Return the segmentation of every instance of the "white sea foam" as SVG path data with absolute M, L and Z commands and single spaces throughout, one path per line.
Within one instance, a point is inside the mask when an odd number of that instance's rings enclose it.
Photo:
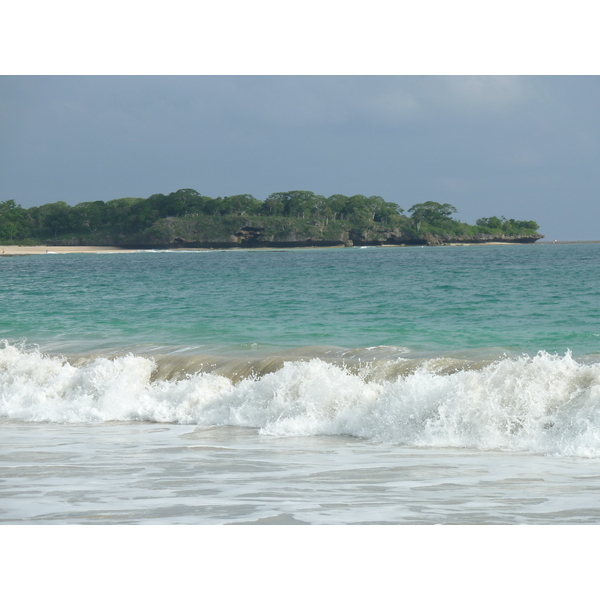
M 163 250 L 155 249 L 141 249 L 134 251 L 137 253 L 171 253 L 183 254 L 188 253 L 210 252 L 214 252 L 214 250 L 201 248 L 199 249 L 192 249 L 188 250 L 180 249 L 161 249 Z
M 85 422 L 138 420 L 208 426 L 258 427 L 263 434 L 280 436 L 345 435 L 418 447 L 446 447 L 513 450 L 586 457 L 600 457 L 600 364 L 581 364 L 568 353 L 562 357 L 541 352 L 534 357 L 505 358 L 476 370 L 464 370 L 450 373 L 440 370 L 440 361 L 423 361 L 417 369 L 389 380 L 370 380 L 367 369 L 358 373 L 320 359 L 286 362 L 279 371 L 233 383 L 229 378 L 211 373 L 197 373 L 179 381 L 152 380 L 156 365 L 151 359 L 130 355 L 112 359 L 98 358 L 82 366 L 73 366 L 65 360 L 5 344 L 0 350 L 0 417 L 17 420 L 80 423 Z

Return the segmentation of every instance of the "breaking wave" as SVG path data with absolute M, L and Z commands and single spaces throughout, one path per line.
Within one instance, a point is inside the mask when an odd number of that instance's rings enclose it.
M 132 355 L 111 358 L 99 357 L 77 362 L 6 344 L 0 348 L 0 418 L 22 421 L 72 423 L 134 420 L 207 426 L 233 426 L 259 428 L 261 434 L 281 436 L 348 435 L 375 441 L 418 447 L 447 447 L 535 452 L 568 456 L 600 457 L 600 363 L 576 361 L 569 352 L 562 356 L 540 352 L 536 355 L 506 358 L 474 364 L 447 359 L 425 360 L 397 359 L 350 366 L 318 358 L 272 362 L 269 368 L 235 377 L 199 369 L 192 373 L 173 373 L 156 359 Z

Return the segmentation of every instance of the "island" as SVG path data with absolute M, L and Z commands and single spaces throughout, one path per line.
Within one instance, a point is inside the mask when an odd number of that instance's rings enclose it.
M 25 209 L 12 200 L 0 201 L 0 244 L 27 246 L 110 246 L 124 249 L 304 247 L 337 246 L 429 245 L 500 243 L 533 243 L 542 238 L 535 221 L 508 219 L 494 216 L 478 219 L 475 225 L 469 225 L 453 218 L 456 208 L 450 204 L 430 201 L 413 205 L 405 212 L 397 203 L 389 202 L 378 196 L 336 194 L 326 197 L 307 191 L 275 192 L 262 201 L 248 194 L 211 198 L 187 187 L 168 194 L 155 194 L 147 198 L 123 198 L 107 201 L 83 202 L 72 206 L 62 201 Z

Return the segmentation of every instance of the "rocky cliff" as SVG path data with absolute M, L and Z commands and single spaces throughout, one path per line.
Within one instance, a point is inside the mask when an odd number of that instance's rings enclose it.
M 85 235 L 63 236 L 43 243 L 62 245 L 111 245 L 129 248 L 227 248 L 348 246 L 408 245 L 436 246 L 449 244 L 514 243 L 533 243 L 544 236 L 529 231 L 522 235 L 508 235 L 479 233 L 475 235 L 454 235 L 447 233 L 420 232 L 413 229 L 386 228 L 383 224 L 375 223 L 363 228 L 352 227 L 347 221 L 335 220 L 324 223 L 298 219 L 260 217 L 226 216 L 218 218 L 182 218 L 170 217 L 159 220 L 142 232 L 130 235 L 107 231 L 91 232 Z
M 299 228 L 296 222 L 293 227 L 283 221 L 278 223 L 239 219 L 228 223 L 228 227 L 202 228 L 195 226 L 193 222 L 176 219 L 165 219 L 133 240 L 118 240 L 119 245 L 134 245 L 138 247 L 192 248 L 292 247 L 406 245 L 419 245 L 436 246 L 448 244 L 515 243 L 533 243 L 545 236 L 538 234 L 516 236 L 484 234 L 461 236 L 444 234 L 436 235 L 430 233 L 418 234 L 413 231 L 396 229 L 391 230 L 372 228 L 362 230 L 348 229 L 338 222 L 328 227 L 306 224 Z

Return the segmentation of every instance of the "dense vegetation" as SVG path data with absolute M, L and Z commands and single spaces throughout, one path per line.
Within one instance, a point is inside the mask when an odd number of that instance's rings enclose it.
M 84 202 L 73 206 L 60 202 L 24 209 L 13 200 L 0 202 L 0 243 L 26 245 L 30 244 L 107 245 L 144 246 L 167 245 L 179 242 L 193 244 L 291 243 L 302 240 L 327 243 L 354 240 L 364 243 L 382 243 L 393 240 L 405 243 L 421 243 L 433 240 L 447 241 L 463 238 L 467 241 L 496 238 L 539 238 L 537 223 L 496 217 L 481 218 L 472 226 L 451 218 L 457 209 L 450 205 L 430 201 L 413 205 L 405 214 L 401 207 L 378 196 L 346 196 L 338 194 L 326 198 L 309 191 L 277 192 L 261 201 L 248 194 L 214 198 L 204 196 L 192 189 L 182 189 L 166 195 L 156 194 L 146 198 L 122 198 L 109 201 Z

